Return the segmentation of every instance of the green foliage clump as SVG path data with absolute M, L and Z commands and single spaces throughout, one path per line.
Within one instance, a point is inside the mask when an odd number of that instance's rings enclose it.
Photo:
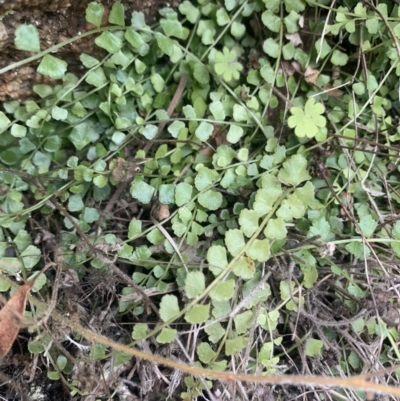
M 195 364 L 219 371 L 233 367 L 232 361 L 246 360 L 245 372 L 271 374 L 283 371 L 287 353 L 283 341 L 296 313 L 314 329 L 300 331 L 289 348 L 312 360 L 333 348 L 339 351 L 339 368 L 360 372 L 359 349 L 325 315 L 339 304 L 353 317 L 374 290 L 347 270 L 350 262 L 379 260 L 379 268 L 373 267 L 375 280 L 379 281 L 385 265 L 400 255 L 400 227 L 393 217 L 400 201 L 396 142 L 399 138 L 394 110 L 398 109 L 399 42 L 398 5 L 366 6 L 362 3 L 338 4 L 331 10 L 327 2 L 227 0 L 223 3 L 182 1 L 176 9 L 162 8 L 157 26 L 148 26 L 142 13 L 134 12 L 128 18 L 121 3 L 115 2 L 108 18 L 109 26 L 101 28 L 104 6 L 94 2 L 87 7 L 86 20 L 94 25 L 95 44 L 106 52 L 102 60 L 82 53 L 83 76 L 68 73 L 66 62 L 41 49 L 36 27 L 26 25 L 15 30 L 16 48 L 37 53 L 38 72 L 60 81 L 55 86 L 35 85 L 37 99 L 22 103 L 6 101 L 0 114 L 0 241 L 1 269 L 4 274 L 28 276 L 41 263 L 41 251 L 34 239 L 30 222 L 48 220 L 52 230 L 57 227 L 57 248 L 65 268 L 76 270 L 83 278 L 83 265 L 93 274 L 112 271 L 109 260 L 124 264 L 136 285 L 146 293 L 156 293 L 160 324 L 153 330 L 142 296 L 128 284 L 120 290 L 119 313 L 143 320 L 130 326 L 133 345 L 152 336 L 159 345 L 171 343 L 190 327 L 202 333 L 193 353 Z M 347 329 L 365 335 L 398 339 L 398 333 L 376 317 L 354 320 Z M 183 399 L 197 396 L 213 383 L 185 377 Z M 46 336 L 29 344 L 31 353 L 42 353 L 51 342 Z M 53 379 L 69 372 L 71 367 L 63 360 L 55 358 Z M 126 185 L 113 209 L 103 213 L 114 192 Z M 106 350 L 92 345 L 90 359 L 106 359 Z M 18 252 L 14 257 L 5 256 L 9 241 Z M 1 292 L 11 288 L 0 276 Z M 252 340 L 256 329 L 263 341 Z M 38 291 L 46 283 L 37 281 Z

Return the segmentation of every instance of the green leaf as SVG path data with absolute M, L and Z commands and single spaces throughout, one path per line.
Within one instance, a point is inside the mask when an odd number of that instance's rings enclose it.
M 237 104 L 235 104 L 233 108 L 233 116 L 234 120 L 239 122 L 242 121 L 247 121 L 248 119 L 248 114 L 246 108 L 241 105 Z
M 246 332 L 246 331 L 250 329 L 253 322 L 254 315 L 252 311 L 246 311 L 242 313 L 235 316 L 234 319 L 235 327 L 237 334 L 242 334 Z
M 322 115 L 325 110 L 324 106 L 320 103 L 316 103 L 315 98 L 309 98 L 305 105 L 304 110 L 298 107 L 292 107 L 290 111 L 292 115 L 288 119 L 288 126 L 291 128 L 295 128 L 295 134 L 299 137 L 306 137 L 310 138 L 315 137 L 318 133 L 320 128 L 324 128 L 326 125 L 326 119 Z
M 150 80 L 152 84 L 154 89 L 157 93 L 161 93 L 164 90 L 165 86 L 165 82 L 161 75 L 157 73 L 153 73 L 150 78 Z
M 158 128 L 156 125 L 151 124 L 147 124 L 144 128 L 142 132 L 141 132 L 144 137 L 149 140 L 151 140 L 155 138 L 157 136 Z
M 362 259 L 363 260 L 369 257 L 370 253 L 370 251 L 368 247 L 362 243 L 360 242 L 351 242 L 345 246 L 346 250 L 353 255 L 358 259 Z
M 214 183 L 219 177 L 218 172 L 214 170 L 212 170 L 206 167 L 201 167 L 198 171 L 198 172 L 195 178 L 195 186 L 198 191 L 201 191 L 205 189 Z
M 132 339 L 135 340 L 140 340 L 146 337 L 148 328 L 148 325 L 144 323 L 136 323 L 132 332 Z
M 234 355 L 239 352 L 247 346 L 248 342 L 248 338 L 247 338 L 240 336 L 233 339 L 227 339 L 225 343 L 225 354 L 228 356 Z
M 304 11 L 305 9 L 305 1 L 301 0 L 284 0 L 285 7 L 287 12 L 289 13 L 293 11 L 298 12 L 298 13 Z
M 96 208 L 86 207 L 84 210 L 83 216 L 83 220 L 89 224 L 91 224 L 98 220 L 100 216 L 98 211 Z
M 24 138 L 27 132 L 27 127 L 22 125 L 17 124 L 13 124 L 10 132 L 13 137 L 18 138 Z
M 4 280 L 5 279 L 0 278 L 0 292 L 8 292 L 11 287 L 11 285 Z M 1 266 L 1 260 L 0 263 L 0 269 L 3 270 Z M 3 259 L 4 261 L 4 258 Z
M 167 130 L 174 138 L 178 138 L 178 137 L 180 133 L 185 127 L 185 123 L 177 120 L 170 124 Z
M 246 252 L 249 257 L 260 262 L 264 262 L 268 260 L 270 257 L 270 244 L 268 239 L 258 240 L 260 239 L 255 239 L 253 243 L 251 244 Z
M 314 357 L 321 354 L 321 353 L 323 346 L 323 341 L 311 338 L 307 340 L 305 350 L 305 354 L 310 357 Z
M 216 352 L 212 350 L 211 346 L 208 343 L 202 342 L 197 347 L 196 351 L 199 357 L 200 361 L 206 364 L 210 363 L 212 359 L 214 359 L 216 355 Z
M 165 328 L 163 328 L 160 333 L 156 338 L 156 341 L 161 344 L 164 344 L 172 342 L 176 337 L 177 333 L 177 330 L 173 329 Z
M 236 256 L 241 252 L 245 245 L 245 241 L 244 236 L 241 230 L 237 229 L 230 229 L 232 230 L 228 230 L 225 234 L 225 244 L 228 250 L 232 256 Z
M 98 88 L 102 86 L 106 83 L 107 83 L 107 78 L 103 70 L 103 68 L 99 67 L 91 71 L 85 79 L 85 81 L 89 84 L 94 86 Z
M 104 188 L 107 184 L 108 182 L 108 178 L 106 176 L 100 175 L 98 175 L 93 178 L 93 182 L 96 186 L 96 187 L 100 188 Z
M 252 236 L 259 227 L 259 216 L 257 212 L 253 210 L 245 209 L 243 209 L 240 213 L 239 218 L 239 222 L 242 232 L 243 230 L 244 235 L 248 237 L 248 238 Z
M 85 122 L 79 124 L 74 127 L 69 135 L 69 138 L 76 148 L 77 150 L 81 150 L 90 143 L 97 141 L 100 135 L 94 130 L 92 126 Z
M 209 338 L 209 339 L 212 343 L 216 343 L 224 336 L 225 332 L 225 330 L 219 322 L 214 322 L 216 323 L 208 324 L 211 322 L 207 322 L 206 326 L 204 330 L 208 334 Z
M 47 276 L 44 274 L 39 274 L 39 272 L 36 272 L 31 276 L 28 278 L 31 279 L 36 276 L 38 276 L 36 279 L 34 284 L 32 288 L 32 292 L 36 292 L 40 291 L 47 281 Z
M 331 228 L 325 217 L 320 217 L 312 222 L 312 226 L 311 226 L 309 231 L 308 234 L 309 237 L 317 236 L 317 235 L 321 237 L 321 240 L 325 242 L 329 241 L 329 237 L 331 234 Z
M 193 75 L 197 82 L 198 82 L 203 85 L 205 85 L 209 83 L 210 79 L 210 75 L 207 67 L 203 65 L 199 64 L 195 64 L 194 68 L 193 69 Z
M 195 132 L 196 137 L 201 141 L 204 142 L 206 142 L 211 136 L 214 128 L 212 124 L 205 122 L 201 122 L 199 126 L 197 128 Z
M 354 370 L 358 370 L 363 366 L 361 358 L 358 355 L 355 351 L 351 350 L 349 355 L 347 358 L 347 360 L 349 364 Z
M 325 39 L 322 40 L 322 46 L 321 43 L 321 38 L 319 38 L 316 42 L 314 46 L 315 46 L 315 49 L 319 55 L 320 58 L 323 59 L 331 52 L 331 47 Z
M 68 361 L 66 357 L 62 355 L 59 355 L 57 358 L 56 362 L 59 369 L 62 370 L 66 367 Z
M 186 277 L 185 282 L 185 290 L 186 294 L 189 299 L 194 298 L 203 292 L 205 288 L 205 277 L 203 273 L 201 272 L 196 271 L 194 272 L 189 272 Z
M 205 208 L 209 210 L 215 210 L 219 209 L 223 201 L 223 197 L 221 193 L 211 189 L 199 194 L 198 199 L 199 204 Z
M 84 53 L 82 53 L 79 57 L 83 65 L 87 68 L 91 68 L 99 64 L 99 61 L 95 58 L 91 56 Z
M 68 205 L 67 207 L 70 212 L 74 212 L 83 210 L 84 206 L 84 204 L 82 200 L 82 197 L 78 194 L 73 194 L 75 195 L 71 195 L 68 200 Z
M 41 257 L 41 253 L 40 249 L 33 245 L 29 245 L 20 255 L 22 259 L 25 269 L 30 270 L 40 261 Z
M 162 184 L 159 189 L 159 199 L 160 203 L 165 204 L 172 204 L 174 203 L 175 191 L 176 186 L 173 184 Z
M 52 117 L 56 120 L 65 120 L 68 116 L 68 110 L 61 108 L 57 106 L 54 106 L 51 111 Z
M 232 124 L 231 124 L 228 131 L 227 138 L 228 142 L 235 144 L 239 142 L 242 137 L 244 133 L 244 131 L 242 127 Z
M 187 183 L 181 182 L 176 186 L 175 195 L 175 202 L 178 207 L 182 206 L 191 201 L 192 197 L 193 190 L 193 186 Z
M 40 38 L 39 33 L 36 27 L 32 25 L 20 24 L 15 30 L 15 36 L 14 43 L 15 47 L 19 50 L 36 52 L 40 52 Z
M 287 159 L 283 164 L 283 168 L 280 169 L 278 176 L 279 179 L 289 185 L 296 186 L 304 181 L 312 179 L 307 170 L 307 161 L 303 155 L 297 154 Z
M 232 298 L 235 286 L 235 281 L 232 279 L 230 279 L 225 281 L 217 283 L 217 285 L 210 291 L 210 295 L 211 299 L 218 301 L 226 301 Z
M 95 39 L 95 44 L 100 47 L 105 49 L 106 50 L 110 53 L 116 53 L 121 49 L 123 44 L 121 40 L 115 35 L 108 31 L 104 31 L 100 36 Z
M 166 322 L 175 318 L 179 315 L 180 311 L 177 298 L 175 295 L 171 295 L 167 294 L 162 297 L 160 304 L 160 308 L 159 312 L 160 314 L 160 318 L 165 322 Z
M 199 8 L 194 6 L 190 1 L 186 0 L 179 5 L 179 12 L 186 16 L 187 19 L 190 23 L 195 24 L 200 14 Z
M 104 6 L 100 3 L 94 2 L 90 2 L 92 3 L 89 3 L 86 9 L 86 20 L 94 25 L 98 28 L 102 25 L 101 24 L 104 12 Z
M 213 21 L 211 20 L 200 19 L 196 33 L 197 33 L 197 35 L 201 36 L 201 40 L 204 45 L 210 45 L 214 43 L 214 37 L 216 33 L 215 25 Z
M 290 283 L 291 289 L 291 293 L 289 289 L 289 285 L 288 281 L 281 281 L 280 284 L 280 291 L 281 299 L 284 301 L 290 300 L 286 303 L 286 307 L 288 310 L 297 311 L 298 309 L 298 302 L 299 304 L 298 297 L 296 297 L 292 296 L 295 284 L 292 280 Z
M 231 34 L 234 38 L 238 40 L 242 38 L 244 35 L 246 31 L 246 29 L 245 25 L 240 23 L 237 21 L 233 21 L 231 25 L 231 29 L 230 30 Z
M 345 66 L 347 63 L 349 58 L 347 54 L 342 52 L 338 50 L 334 50 L 331 57 L 331 62 L 333 65 L 340 66 Z
M 282 51 L 283 58 L 286 60 L 290 60 L 294 58 L 296 50 L 294 46 L 290 43 L 287 43 L 287 44 L 283 46 Z
M 368 33 L 372 34 L 376 34 L 378 32 L 379 28 L 379 20 L 376 18 L 367 18 L 365 22 L 366 28 L 367 26 Z M 347 29 L 347 24 L 346 27 Z
M 226 116 L 225 111 L 223 105 L 221 101 L 215 101 L 211 103 L 210 102 L 209 108 L 213 116 L 216 120 L 222 121 L 224 120 Z
M 287 236 L 287 232 L 286 225 L 284 221 L 281 217 L 277 217 L 276 219 L 270 219 L 268 222 L 266 227 L 263 232 L 266 237 L 272 239 L 285 239 Z
M 232 268 L 233 273 L 237 276 L 242 278 L 245 280 L 251 279 L 254 275 L 255 271 L 255 264 L 253 260 L 249 257 L 247 256 L 243 256 L 239 258 L 239 260 L 235 262 Z
M 8 117 L 3 113 L 5 112 L 0 111 L 0 129 L 5 128 L 9 127 L 8 126 L 11 122 Z
M 60 79 L 64 76 L 68 66 L 65 61 L 48 54 L 46 54 L 41 61 L 37 69 L 38 73 L 45 75 L 53 79 Z
M 359 226 L 361 230 L 363 235 L 366 237 L 371 237 L 375 230 L 378 224 L 372 217 L 371 215 L 365 215 L 360 219 Z
M 281 18 L 269 10 L 265 10 L 261 17 L 263 23 L 267 28 L 273 32 L 277 33 L 280 31 L 281 27 Z
M 299 29 L 299 23 L 300 15 L 294 11 L 291 11 L 284 19 L 284 23 L 286 27 L 287 32 L 290 34 L 292 34 L 298 31 Z
M 256 192 L 255 201 L 252 207 L 259 217 L 266 215 L 270 211 L 274 205 L 275 201 L 278 199 L 282 192 L 281 188 L 279 183 L 276 185 L 272 186 L 267 189 L 263 188 L 260 189 Z
M 108 20 L 111 24 L 113 24 L 121 26 L 125 26 L 125 22 L 124 7 L 120 0 L 118 0 L 113 4 Z
M 130 193 L 132 197 L 136 199 L 145 204 L 148 204 L 151 200 L 155 191 L 154 187 L 141 180 L 137 179 L 135 179 L 132 183 L 130 189 Z
M 218 245 L 213 245 L 208 249 L 207 254 L 207 260 L 209 264 L 209 268 L 212 273 L 216 276 L 220 274 L 221 273 L 223 269 L 225 269 L 228 264 L 226 249 L 222 246 Z
M 0 260 L 0 270 L 11 273 L 12 274 L 18 274 L 21 270 L 23 266 L 21 262 L 18 258 L 10 257 L 2 257 Z
M 285 222 L 289 222 L 295 219 L 299 219 L 304 216 L 306 211 L 306 207 L 302 201 L 298 198 L 296 194 L 291 194 L 284 200 L 279 208 L 276 213 L 277 217 L 281 217 Z
M 57 371 L 47 371 L 47 376 L 49 380 L 58 380 L 60 379 L 59 375 Z
M 44 344 L 40 341 L 29 341 L 28 344 L 28 349 L 31 354 L 39 354 L 44 352 Z
M 222 7 L 218 9 L 216 13 L 217 23 L 219 26 L 223 26 L 227 25 L 230 21 L 230 17 L 225 8 Z
M 315 283 L 318 279 L 318 272 L 315 266 L 309 266 L 302 270 L 304 275 L 303 278 L 303 284 L 305 288 L 313 288 Z
M 133 29 L 137 30 L 144 29 L 148 28 L 147 24 L 146 24 L 143 12 L 141 12 L 133 11 L 132 14 L 131 21 L 131 25 Z
M 148 53 L 150 48 L 148 44 L 144 41 L 140 33 L 135 31 L 134 29 L 130 27 L 125 32 L 125 39 L 136 49 L 139 54 L 139 55 L 143 56 L 147 54 Z M 142 62 L 143 68 L 144 66 L 143 71 L 136 71 L 141 74 L 144 70 L 145 66 Z M 141 64 L 140 60 L 135 60 L 139 63 L 140 62 Z
M 237 60 L 237 56 L 235 50 L 230 51 L 227 47 L 223 47 L 223 52 L 216 52 L 215 57 L 216 62 L 214 66 L 215 71 L 218 75 L 222 76 L 225 81 L 229 82 L 233 79 L 239 79 L 240 75 L 239 73 L 243 67 Z
M 194 305 L 191 309 L 185 316 L 185 320 L 189 323 L 194 324 L 198 324 L 206 322 L 208 320 L 210 312 L 210 306 L 211 305 L 208 304 L 204 305 Z
M 274 40 L 271 38 L 266 39 L 263 44 L 263 49 L 266 54 L 273 58 L 278 58 L 280 53 L 280 47 L 278 43 Z
M 106 347 L 104 344 L 98 343 L 94 343 L 91 348 L 90 355 L 91 359 L 94 360 L 99 360 L 104 358 L 105 356 Z
M 113 366 L 116 367 L 120 366 L 124 364 L 132 359 L 132 355 L 121 352 L 116 352 L 114 357 Z
M 160 21 L 160 24 L 166 36 L 171 37 L 175 37 L 179 39 L 186 40 L 189 35 L 190 31 L 186 28 L 182 26 L 181 22 L 176 19 L 165 19 L 163 17 Z
M 173 40 L 165 36 L 160 33 L 155 33 L 155 37 L 157 41 L 157 43 L 160 49 L 166 54 L 171 57 L 174 53 L 174 49 L 175 49 Z
M 152 229 L 146 236 L 147 240 L 152 244 L 155 245 L 159 245 L 163 243 L 165 239 L 164 235 L 161 232 L 158 228 L 154 228 L 156 229 Z M 164 271 L 161 272 L 163 273 L 159 276 L 157 276 L 157 278 L 161 277 L 164 275 Z M 154 268 L 154 273 L 155 275 L 156 268 Z

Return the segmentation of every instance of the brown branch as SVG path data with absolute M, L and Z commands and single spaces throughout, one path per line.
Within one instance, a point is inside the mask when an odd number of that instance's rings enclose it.
M 175 109 L 181 98 L 187 82 L 187 77 L 183 75 L 182 75 L 176 91 L 173 97 L 167 110 L 167 113 L 169 117 L 171 117 Z M 159 123 L 158 127 L 158 131 L 156 137 L 153 139 L 157 139 L 161 134 L 164 128 L 168 121 L 168 120 Z M 145 146 L 143 150 L 147 154 L 151 148 L 154 140 L 148 142 Z

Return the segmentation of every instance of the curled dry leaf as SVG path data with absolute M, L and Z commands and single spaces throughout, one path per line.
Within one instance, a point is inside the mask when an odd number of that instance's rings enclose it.
M 0 358 L 3 358 L 10 350 L 18 334 L 21 324 L 21 319 L 24 313 L 26 305 L 28 294 L 34 285 L 37 278 L 50 267 L 56 265 L 53 263 L 49 263 L 34 277 L 28 281 L 17 290 L 12 297 L 8 300 L 0 311 Z
M 315 84 L 319 77 L 319 71 L 308 66 L 306 69 L 306 71 L 304 73 L 304 77 L 306 82 L 311 84 Z
M 24 313 L 28 294 L 35 282 L 36 277 L 23 285 L 22 285 L 8 301 L 0 311 L 0 357 L 4 357 L 10 350 L 18 334 L 21 323 L 21 316 Z
M 339 89 L 336 88 L 331 85 L 325 85 L 325 87 L 323 88 L 326 94 L 327 92 L 328 96 L 334 97 L 338 97 L 342 96 L 344 92 Z

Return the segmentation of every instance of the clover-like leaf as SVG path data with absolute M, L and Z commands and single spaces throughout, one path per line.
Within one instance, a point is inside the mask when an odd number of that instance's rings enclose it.
M 179 310 L 178 300 L 176 296 L 168 294 L 163 296 L 160 305 L 160 315 L 161 319 L 165 322 L 178 316 L 180 311 Z
M 67 69 L 67 63 L 63 60 L 48 54 L 46 54 L 43 58 L 39 65 L 37 69 L 38 73 L 48 76 L 53 79 L 59 79 L 64 76 Z
M 86 11 L 86 20 L 94 25 L 98 28 L 100 27 L 102 20 L 104 12 L 104 6 L 101 4 L 94 2 L 90 2 L 92 3 L 89 3 L 87 8 Z
M 310 98 L 306 103 L 304 109 L 297 107 L 292 107 L 290 111 L 292 115 L 288 119 L 288 124 L 290 128 L 295 128 L 295 134 L 299 137 L 306 137 L 310 138 L 315 137 L 318 133 L 319 129 L 326 126 L 326 120 L 324 116 L 322 116 L 325 110 L 324 106 L 320 103 L 316 103 L 315 98 Z
M 227 47 L 223 47 L 223 52 L 216 52 L 215 59 L 216 59 L 216 63 L 214 67 L 215 71 L 218 75 L 223 76 L 223 78 L 226 82 L 230 82 L 233 79 L 239 79 L 239 71 L 241 71 L 243 67 L 237 60 L 237 55 L 234 49 L 230 51 Z
M 307 170 L 307 161 L 304 156 L 298 154 L 292 156 L 286 160 L 283 164 L 283 168 L 279 171 L 278 178 L 284 182 L 291 185 L 296 186 L 302 182 L 310 179 L 311 178 Z
M 32 25 L 22 24 L 15 29 L 15 37 L 14 41 L 15 47 L 19 50 L 38 52 L 40 51 L 40 40 L 39 33 L 36 27 Z

